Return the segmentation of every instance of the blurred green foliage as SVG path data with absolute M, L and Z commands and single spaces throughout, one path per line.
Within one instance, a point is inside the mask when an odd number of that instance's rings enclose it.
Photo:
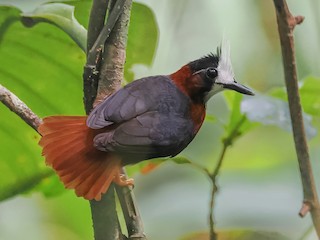
M 82 99 L 82 69 L 85 59 L 85 55 L 65 33 L 69 35 L 83 50 L 86 43 L 86 31 L 74 17 L 74 7 L 65 4 L 55 3 L 48 3 L 35 8 L 32 12 L 24 13 L 13 7 L 1 7 L 2 32 L 1 37 L 3 42 L 1 50 L 0 71 L 1 83 L 20 97 L 35 112 L 41 116 L 57 114 L 83 114 Z M 24 192 L 28 190 L 26 182 L 30 182 L 29 188 L 34 187 L 35 183 L 42 181 L 35 189 L 41 191 L 47 196 L 53 196 L 64 190 L 55 176 L 48 178 L 48 169 L 44 166 L 40 151 L 37 146 L 38 136 L 18 119 L 18 125 L 12 119 L 17 118 L 2 106 L 3 110 L 1 128 L 3 134 L 0 143 L 3 142 L 2 146 L 9 146 L 1 156 L 7 160 L 0 162 L 1 169 L 10 169 L 0 176 L 0 199 L 10 197 L 19 192 Z M 153 13 L 145 6 L 141 4 L 134 4 L 132 11 L 131 35 L 128 43 L 127 60 L 128 69 L 133 63 L 141 63 L 151 65 L 157 41 L 157 29 Z M 76 9 L 83 12 L 88 9 L 88 4 L 77 3 Z M 14 129 L 21 134 L 10 138 L 11 133 L 7 129 Z M 125 78 L 132 81 L 133 75 L 127 70 Z M 21 141 L 22 149 L 16 149 L 17 139 Z M 137 57 L 136 49 L 141 50 L 143 47 L 145 51 L 140 51 L 140 58 Z M 144 21 L 148 22 L 149 26 L 142 28 L 141 25 Z M 54 25 L 44 24 L 34 25 L 40 22 L 47 22 Z M 15 189 L 10 195 L 8 191 L 10 187 Z M 89 21 L 87 16 L 81 21 Z M 30 155 L 26 153 L 35 149 Z M 53 25 L 58 26 L 63 32 L 58 29 Z M 140 41 L 142 36 L 145 42 Z M 28 29 L 23 24 L 32 28 Z M 15 70 L 18 65 L 19 71 Z M 20 19 L 22 14 L 22 24 Z
M 281 58 L 272 3 L 266 2 L 228 3 L 221 1 L 193 1 L 189 0 L 143 1 L 148 4 L 134 3 L 130 23 L 125 78 L 129 82 L 138 77 L 176 71 L 181 65 L 214 49 L 221 42 L 223 31 L 231 40 L 233 62 L 237 78 L 241 83 L 245 80 L 257 90 L 258 97 L 247 98 L 229 91 L 216 97 L 208 105 L 208 115 L 199 135 L 186 150 L 173 160 L 176 164 L 164 164 L 149 174 L 141 176 L 138 172 L 149 167 L 146 162 L 128 168 L 129 175 L 136 175 L 136 193 L 145 223 L 147 235 L 152 239 L 181 239 L 181 235 L 190 235 L 186 239 L 205 239 L 207 234 L 193 235 L 188 233 L 207 229 L 207 221 L 209 189 L 207 180 L 198 168 L 189 168 L 190 164 L 211 171 L 214 167 L 225 137 L 232 135 L 232 149 L 228 150 L 219 181 L 221 194 L 217 196 L 217 228 L 241 228 L 276 229 L 269 232 L 231 231 L 221 233 L 223 239 L 285 239 L 282 235 L 271 233 L 277 230 L 292 239 L 298 239 L 310 225 L 310 221 L 299 222 L 296 214 L 301 202 L 301 190 L 291 135 L 273 126 L 279 126 L 290 131 L 281 63 Z M 51 3 L 47 0 L 14 1 L 2 0 L 0 10 L 0 83 L 16 94 L 40 117 L 59 114 L 76 115 L 84 114 L 82 100 L 82 72 L 86 56 L 77 44 L 83 48 L 91 1 L 85 0 L 63 3 Z M 39 138 L 37 134 L 0 103 L 0 201 L 19 194 L 40 192 L 46 196 L 56 196 L 45 200 L 39 197 L 28 199 L 17 199 L 3 203 L 4 220 L 0 217 L 0 239 L 21 239 L 18 232 L 10 231 L 10 221 L 7 217 L 17 212 L 19 221 L 29 221 L 19 215 L 19 210 L 28 212 L 27 217 L 33 214 L 37 216 L 32 220 L 35 224 L 23 239 L 92 239 L 89 209 L 84 200 L 75 198 L 73 192 L 65 190 L 51 170 L 46 167 L 37 144 Z M 320 154 L 318 133 L 320 112 L 319 78 L 310 76 L 301 81 L 300 87 L 302 104 L 305 112 L 314 118 L 305 124 L 312 134 L 311 151 L 313 159 Z M 307 30 L 315 27 L 307 23 L 296 28 L 297 55 L 299 71 L 305 74 L 320 75 L 318 68 L 319 59 L 312 58 L 315 50 L 319 55 L 318 34 Z M 301 11 L 316 22 L 315 3 L 311 0 L 309 10 L 302 3 L 293 3 L 293 9 Z M 154 168 L 167 161 L 162 159 L 153 160 Z M 320 180 L 319 164 L 315 163 L 316 179 Z M 304 36 L 310 33 L 308 47 Z M 157 45 L 159 50 L 155 56 Z M 32 214 L 26 210 L 31 208 Z

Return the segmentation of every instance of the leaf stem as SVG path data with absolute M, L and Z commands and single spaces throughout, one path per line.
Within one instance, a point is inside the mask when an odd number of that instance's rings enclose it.
M 234 141 L 239 135 L 239 130 L 242 125 L 245 121 L 247 116 L 243 115 L 228 136 L 222 140 L 223 144 L 223 146 L 216 166 L 212 172 L 208 175 L 210 180 L 212 184 L 211 195 L 210 194 L 209 214 L 210 236 L 210 240 L 217 240 L 217 233 L 215 232 L 214 211 L 214 204 L 215 196 L 218 191 L 218 187 L 216 183 L 217 177 L 220 171 L 227 149 L 232 145 Z

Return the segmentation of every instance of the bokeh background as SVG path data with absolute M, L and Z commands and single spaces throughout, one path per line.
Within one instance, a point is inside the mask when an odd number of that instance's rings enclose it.
M 150 75 L 172 73 L 188 62 L 216 50 L 224 37 L 230 41 L 233 66 L 237 80 L 253 88 L 259 96 L 275 96 L 274 92 L 281 92 L 284 82 L 282 63 L 273 1 L 171 0 L 139 0 L 132 13 L 136 20 L 132 20 L 129 39 L 126 81 Z M 309 214 L 304 220 L 297 216 L 302 202 L 301 182 L 291 132 L 283 130 L 278 124 L 263 124 L 259 123 L 238 138 L 227 152 L 218 180 L 219 191 L 215 203 L 215 217 L 217 230 L 226 232 L 240 230 L 249 236 L 253 232 L 264 232 L 267 239 L 316 239 Z M 74 192 L 65 190 L 49 169 L 45 167 L 40 148 L 37 144 L 39 138 L 35 132 L 0 103 L 0 198 L 0 240 L 36 239 L 87 240 L 93 238 L 89 202 L 74 196 Z M 32 12 L 41 1 L 32 0 L 26 1 L 20 0 L 8 1 L 0 0 L 0 5 L 12 5 L 18 8 L 0 7 L 0 83 L 15 93 L 40 117 L 57 114 L 84 114 L 82 102 L 82 71 L 86 56 L 65 33 L 50 24 L 40 23 L 31 28 L 26 28 L 16 19 L 21 12 Z M 210 183 L 204 173 L 188 164 L 178 164 L 168 161 L 146 175 L 140 174 L 135 168 L 127 169 L 135 178 L 135 193 L 149 240 L 181 239 L 194 233 L 208 231 L 209 200 L 211 188 Z M 295 29 L 296 52 L 299 80 L 311 80 L 313 114 L 310 113 L 312 133 L 309 142 L 314 173 L 318 186 L 320 181 L 320 154 L 319 121 L 320 105 L 318 97 L 320 69 L 320 3 L 316 0 L 299 1 L 289 0 L 288 4 L 293 14 L 305 15 L 305 21 Z M 193 162 L 213 170 L 222 147 L 221 139 L 225 134 L 225 126 L 229 121 L 232 106 L 228 105 L 224 94 L 219 94 L 208 103 L 208 112 L 211 120 L 206 121 L 198 136 L 182 154 Z M 75 17 L 86 27 L 91 2 L 82 0 L 67 3 L 75 6 Z M 22 195 L 15 195 L 14 190 L 24 191 Z M 14 197 L 6 198 L 6 194 Z

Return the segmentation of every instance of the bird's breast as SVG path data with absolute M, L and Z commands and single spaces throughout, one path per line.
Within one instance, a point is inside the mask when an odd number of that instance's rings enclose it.
M 190 116 L 194 124 L 194 134 L 198 134 L 197 133 L 202 125 L 203 122 L 205 118 L 205 105 L 201 103 L 192 103 L 190 109 Z

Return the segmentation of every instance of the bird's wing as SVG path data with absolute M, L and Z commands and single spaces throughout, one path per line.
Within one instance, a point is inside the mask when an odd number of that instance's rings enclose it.
M 137 80 L 127 85 L 110 96 L 97 106 L 93 110 L 88 117 L 87 122 L 88 127 L 95 129 L 99 129 L 113 124 L 114 123 L 121 123 L 127 121 L 148 111 L 152 111 L 155 106 L 157 106 L 157 97 L 162 91 L 166 91 L 170 88 L 172 88 L 172 83 L 170 79 L 166 76 L 155 76 Z
M 158 112 L 154 111 L 152 112 L 148 112 L 130 120 L 118 126 L 114 131 L 102 133 L 95 137 L 94 142 L 95 147 L 103 151 L 114 151 L 123 155 L 126 155 L 132 159 L 140 159 L 138 160 L 167 156 L 171 156 L 175 155 L 185 148 L 192 139 L 193 137 L 193 125 L 191 120 L 182 116 L 174 115 L 164 115 Z

